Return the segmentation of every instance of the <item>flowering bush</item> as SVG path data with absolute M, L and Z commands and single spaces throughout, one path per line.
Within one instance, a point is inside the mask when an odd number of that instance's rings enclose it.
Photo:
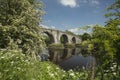
M 45 62 L 41 62 L 38 60 L 36 60 L 30 57 L 25 55 L 18 50 L 0 50 L 0 80 L 86 80 L 88 76 L 89 75 L 85 72 L 76 72 L 72 70 L 66 71 L 62 70 L 57 66 L 53 64 L 52 63 L 47 61 Z

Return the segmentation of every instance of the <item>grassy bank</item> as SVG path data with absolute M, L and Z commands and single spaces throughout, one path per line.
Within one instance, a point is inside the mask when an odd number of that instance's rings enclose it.
M 63 48 L 61 49 L 66 48 L 71 48 L 80 47 L 80 44 L 50 44 L 49 43 L 48 48 L 53 48 L 57 49 L 58 48 Z

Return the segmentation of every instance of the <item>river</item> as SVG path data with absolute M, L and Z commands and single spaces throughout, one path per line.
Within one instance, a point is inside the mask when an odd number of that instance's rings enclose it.
M 90 56 L 87 56 L 83 53 L 82 53 L 80 48 L 72 48 L 58 49 L 54 49 L 48 48 L 46 52 L 49 54 L 49 57 L 47 58 L 55 64 L 59 65 L 60 67 L 61 68 L 65 70 L 73 69 L 77 69 L 80 68 L 78 69 L 85 68 L 91 68 L 92 67 L 92 63 L 95 61 L 93 56 L 89 55 Z

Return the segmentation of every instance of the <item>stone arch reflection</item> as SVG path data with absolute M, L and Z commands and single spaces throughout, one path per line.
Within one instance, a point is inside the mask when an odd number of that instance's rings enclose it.
M 74 55 L 76 51 L 75 50 L 77 49 L 62 49 L 60 50 L 49 50 L 50 59 L 49 57 L 50 61 L 51 61 L 55 63 L 56 63 L 56 64 L 68 59 L 73 56 L 73 53 Z
M 61 57 L 61 59 L 67 58 L 66 57 L 68 53 L 68 50 L 66 49 L 63 50 L 63 55 Z

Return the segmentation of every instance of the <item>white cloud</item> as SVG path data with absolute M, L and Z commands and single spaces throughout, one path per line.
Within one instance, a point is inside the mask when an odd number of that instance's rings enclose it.
M 74 28 L 72 29 L 67 30 L 70 31 L 76 34 L 77 33 L 81 30 L 78 28 Z
M 75 28 L 67 30 L 70 31 L 76 34 L 82 34 L 87 32 L 88 34 L 89 32 L 89 31 L 82 29 L 78 28 Z
M 60 3 L 65 6 L 69 6 L 69 7 L 73 8 L 78 6 L 77 1 L 78 0 L 60 0 Z
M 57 27 L 53 26 L 47 26 L 43 24 L 38 25 L 44 28 L 51 29 L 55 29 Z
M 52 30 L 53 29 L 57 28 L 55 26 L 51 26 Z
M 44 28 L 51 28 L 45 25 L 41 24 L 38 26 L 40 26 Z
M 78 30 L 78 28 L 73 28 L 75 29 L 69 29 L 69 31 L 73 32 L 77 32 Z
M 81 27 L 77 27 L 72 29 L 67 30 L 70 31 L 76 34 L 91 33 L 93 28 L 95 25 L 96 24 L 89 24 L 91 25 L 86 25 L 90 27 L 87 27 L 87 30 L 86 27 L 86 26 Z
M 71 7 L 72 8 L 78 7 L 80 4 L 87 4 L 96 5 L 100 4 L 99 0 L 59 0 L 59 1 L 62 5 Z

